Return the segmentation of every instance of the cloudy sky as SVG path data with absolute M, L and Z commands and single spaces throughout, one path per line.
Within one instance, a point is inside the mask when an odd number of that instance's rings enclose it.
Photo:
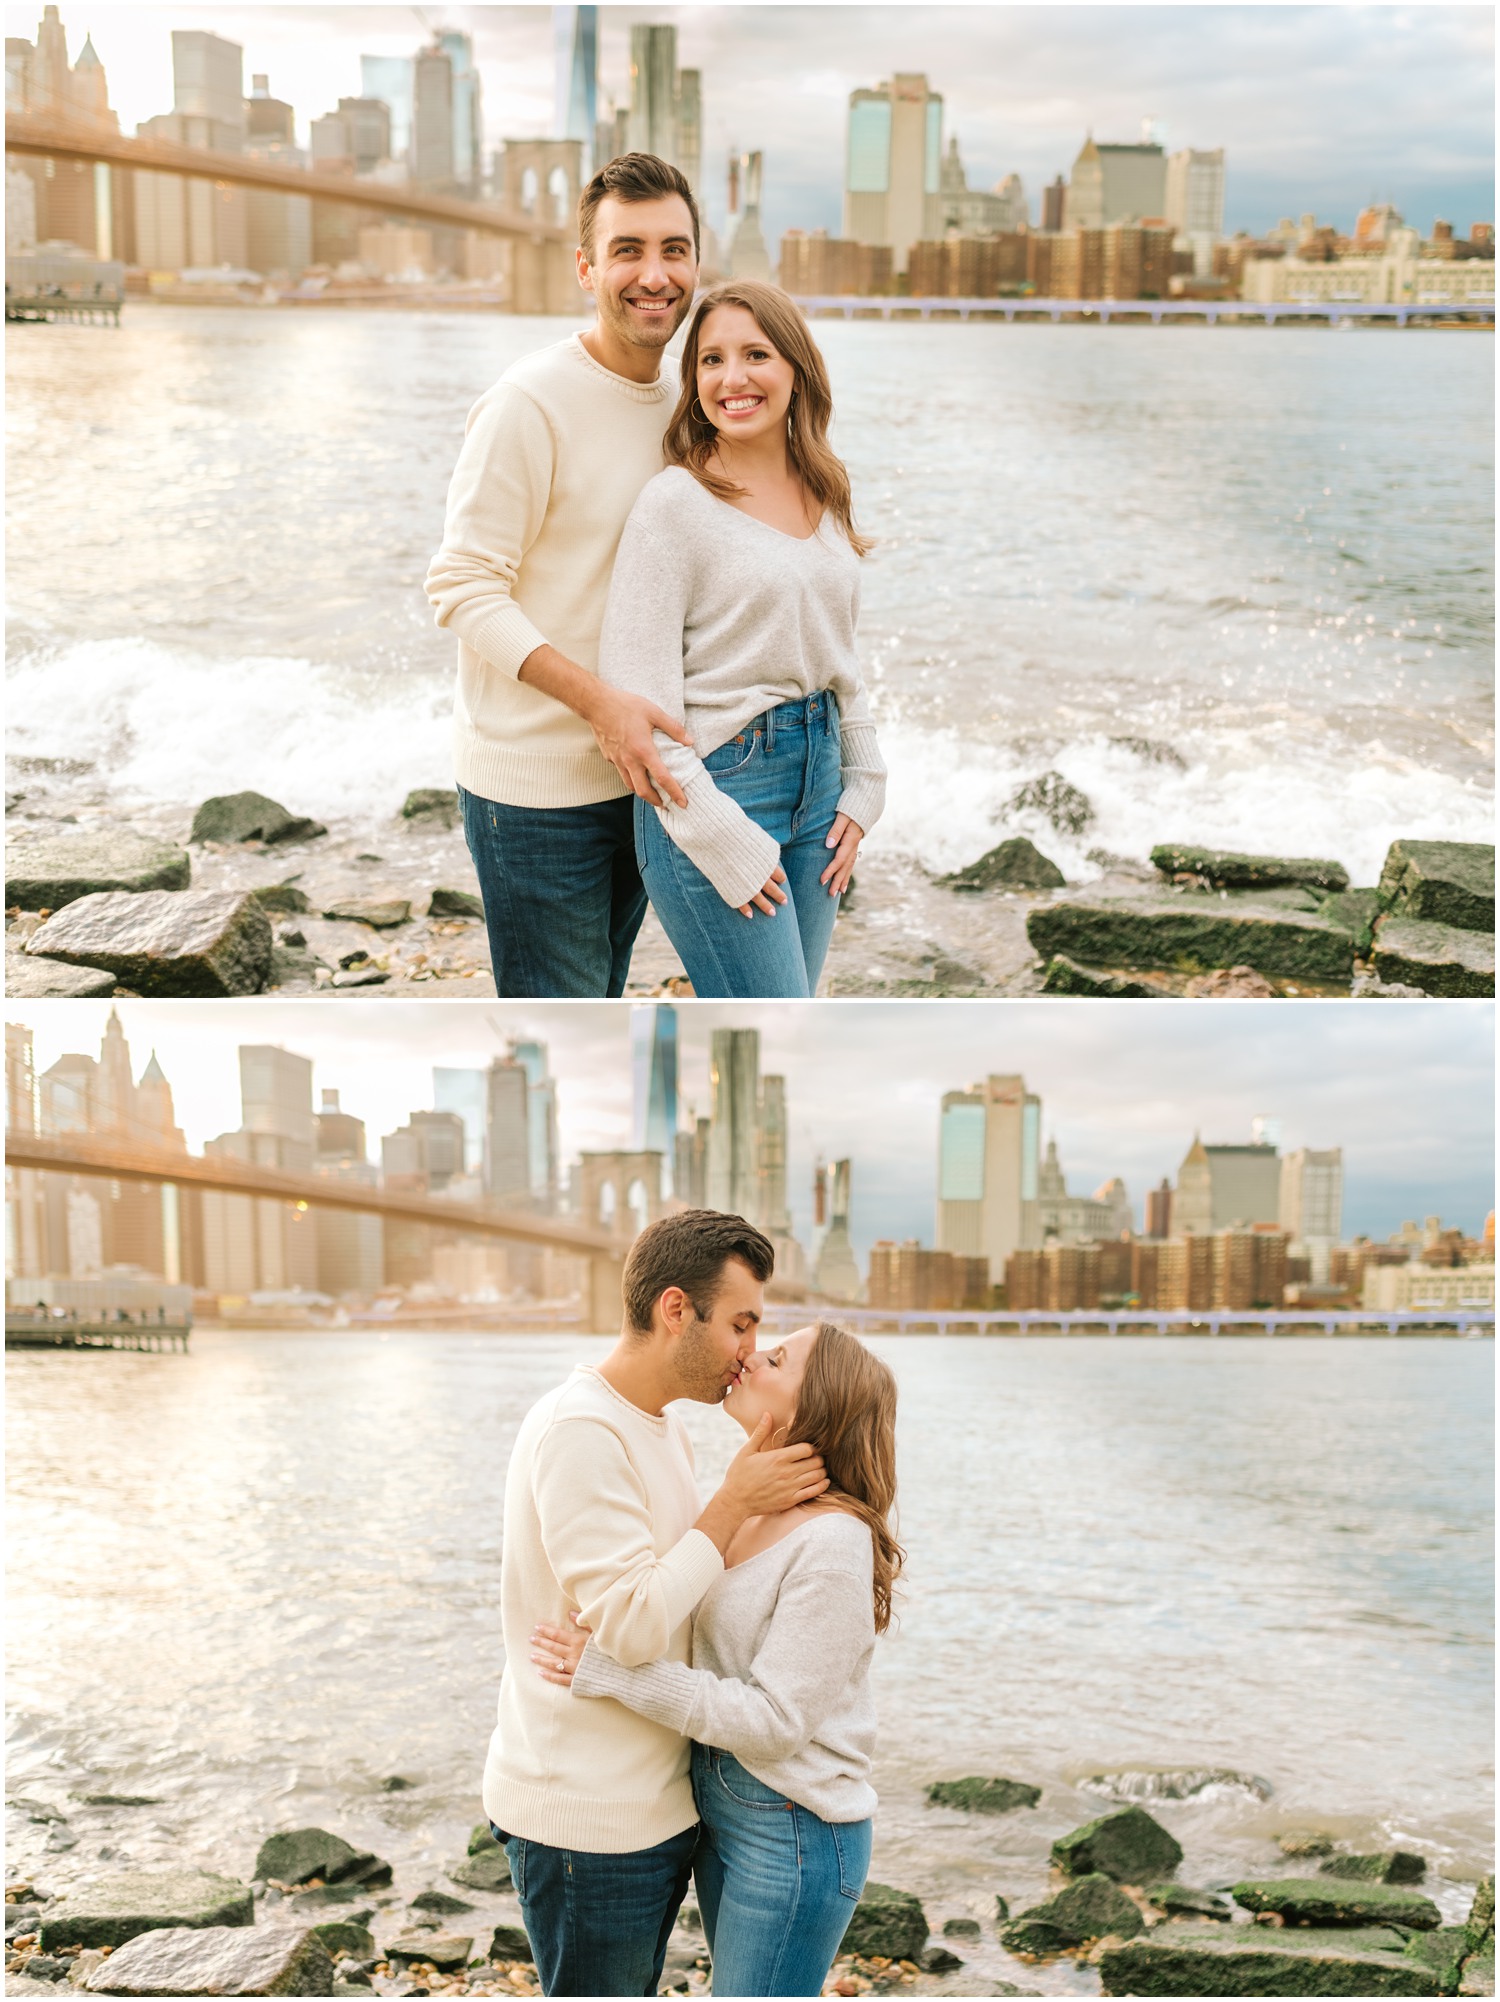
M 708 211 L 721 217 L 729 149 L 764 151 L 767 237 L 793 226 L 839 228 L 847 93 L 901 70 L 925 71 L 945 101 L 945 135 L 957 133 L 973 187 L 1019 171 L 1031 196 L 1070 164 L 1089 128 L 1100 140 L 1135 141 L 1145 118 L 1157 120 L 1167 145 L 1227 149 L 1227 227 L 1257 230 L 1308 209 L 1347 228 L 1365 203 L 1390 200 L 1423 229 L 1439 214 L 1461 228 L 1494 217 L 1494 9 L 1477 5 L 1288 6 L 1284 5 L 801 6 L 752 4 L 715 7 L 601 7 L 601 99 L 627 99 L 629 24 L 671 20 L 679 29 L 679 64 L 702 69 Z M 246 74 L 267 72 L 273 92 L 295 105 L 302 139 L 308 121 L 360 89 L 359 54 L 410 54 L 431 28 L 466 28 L 473 36 L 483 83 L 487 143 L 550 131 L 553 94 L 552 10 L 543 7 L 459 6 L 117 5 L 110 0 L 60 0 L 72 52 L 91 31 L 125 130 L 171 105 L 170 29 L 207 28 L 244 46 Z M 34 35 L 40 5 L 7 6 L 7 34 Z
M 793 1216 L 806 1236 L 814 1156 L 853 1158 L 854 1237 L 862 1258 L 876 1237 L 933 1239 L 937 1120 L 940 1095 L 994 1073 L 1020 1073 L 1043 1101 L 1044 1134 L 1056 1137 L 1071 1189 L 1088 1193 L 1114 1173 L 1124 1176 L 1139 1219 L 1144 1191 L 1175 1171 L 1196 1130 L 1209 1142 L 1245 1142 L 1257 1114 L 1280 1120 L 1283 1148 L 1343 1146 L 1346 1166 L 1345 1232 L 1385 1236 L 1406 1218 L 1435 1213 L 1476 1233 L 1493 1201 L 1493 1009 L 1484 1003 L 1119 1003 L 857 1002 L 698 1004 L 678 1009 L 683 1099 L 709 1114 L 708 1037 L 720 1025 L 759 1028 L 762 1072 L 787 1076 Z M 191 1147 L 240 1124 L 236 1045 L 271 1040 L 314 1060 L 314 1090 L 337 1088 L 343 1108 L 365 1119 L 373 1148 L 415 1108 L 432 1106 L 432 1066 L 484 1066 L 510 1036 L 539 1036 L 550 1048 L 565 1154 L 630 1145 L 629 1009 L 619 1004 L 283 1002 L 119 1003 L 137 1074 L 156 1048 Z M 40 1070 L 66 1051 L 97 1053 L 109 1003 L 20 1003 L 10 1012 L 32 1026 Z

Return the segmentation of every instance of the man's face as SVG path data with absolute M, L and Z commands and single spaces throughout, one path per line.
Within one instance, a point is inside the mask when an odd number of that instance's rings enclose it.
M 763 1314 L 764 1286 L 741 1260 L 731 1257 L 722 1269 L 718 1290 L 706 1319 L 699 1319 L 690 1301 L 684 1301 L 682 1324 L 673 1351 L 674 1396 L 718 1404 L 740 1377 L 745 1361 L 755 1353 L 756 1331 Z
M 631 346 L 656 352 L 665 348 L 690 310 L 697 279 L 697 263 L 691 214 L 681 196 L 671 195 L 644 202 L 626 202 L 612 195 L 602 199 L 594 215 L 594 263 L 588 264 L 581 249 L 578 254 L 579 283 L 596 297 L 599 320 L 613 336 Z

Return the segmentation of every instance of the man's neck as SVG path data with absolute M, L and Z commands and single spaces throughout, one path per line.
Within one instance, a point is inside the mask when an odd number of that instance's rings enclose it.
M 674 1393 L 650 1345 L 622 1335 L 613 1350 L 597 1367 L 600 1375 L 617 1393 L 646 1414 L 659 1417 Z
M 580 334 L 579 338 L 586 351 L 601 367 L 627 380 L 642 384 L 650 384 L 659 380 L 661 350 L 638 347 L 618 339 L 599 317 L 592 326 Z

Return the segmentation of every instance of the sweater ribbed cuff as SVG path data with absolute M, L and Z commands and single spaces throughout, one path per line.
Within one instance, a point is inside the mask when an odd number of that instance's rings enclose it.
M 762 890 L 780 861 L 780 845 L 733 801 L 720 791 L 706 772 L 688 782 L 689 809 L 656 808 L 666 833 L 728 904 L 738 909 Z
M 877 777 L 864 773 L 850 775 L 838 802 L 838 811 L 848 815 L 859 827 L 863 834 L 868 834 L 883 812 L 886 784 L 884 775 Z
M 603 1653 L 592 1640 L 587 1645 L 572 1678 L 572 1693 L 581 1698 L 612 1697 L 638 1713 L 687 1735 L 693 1694 L 682 1664 L 659 1660 L 627 1669 Z
M 490 665 L 515 680 L 528 655 L 549 643 L 512 600 L 506 599 L 485 612 L 483 599 L 474 605 L 461 607 L 446 622 L 469 649 Z

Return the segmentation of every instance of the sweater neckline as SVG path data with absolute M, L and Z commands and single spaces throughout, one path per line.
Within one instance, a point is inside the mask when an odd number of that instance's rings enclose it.
M 593 357 L 584 344 L 580 333 L 576 332 L 570 336 L 566 345 L 575 358 L 587 369 L 616 391 L 634 402 L 649 404 L 664 401 L 671 392 L 671 385 L 660 374 L 653 383 L 636 383 L 606 368 Z
M 762 1557 L 770 1555 L 790 1544 L 805 1531 L 828 1519 L 838 1517 L 859 1521 L 858 1517 L 851 1517 L 851 1512 L 843 1509 L 827 1509 L 817 1513 L 798 1524 L 777 1540 L 732 1565 L 726 1565 L 725 1570 L 726 1575 L 742 1570 Z
M 828 509 L 823 510 L 811 535 L 797 536 L 781 530 L 712 493 L 685 467 L 677 467 L 711 505 L 752 524 L 786 542 L 805 547 L 812 544 L 824 542 L 823 531 L 828 518 Z
M 625 1411 L 663 1435 L 668 1431 L 668 1420 L 665 1412 L 659 1415 L 649 1413 L 626 1398 L 611 1385 L 596 1365 L 584 1363 L 576 1366 L 577 1373 L 593 1380 L 604 1393 Z

